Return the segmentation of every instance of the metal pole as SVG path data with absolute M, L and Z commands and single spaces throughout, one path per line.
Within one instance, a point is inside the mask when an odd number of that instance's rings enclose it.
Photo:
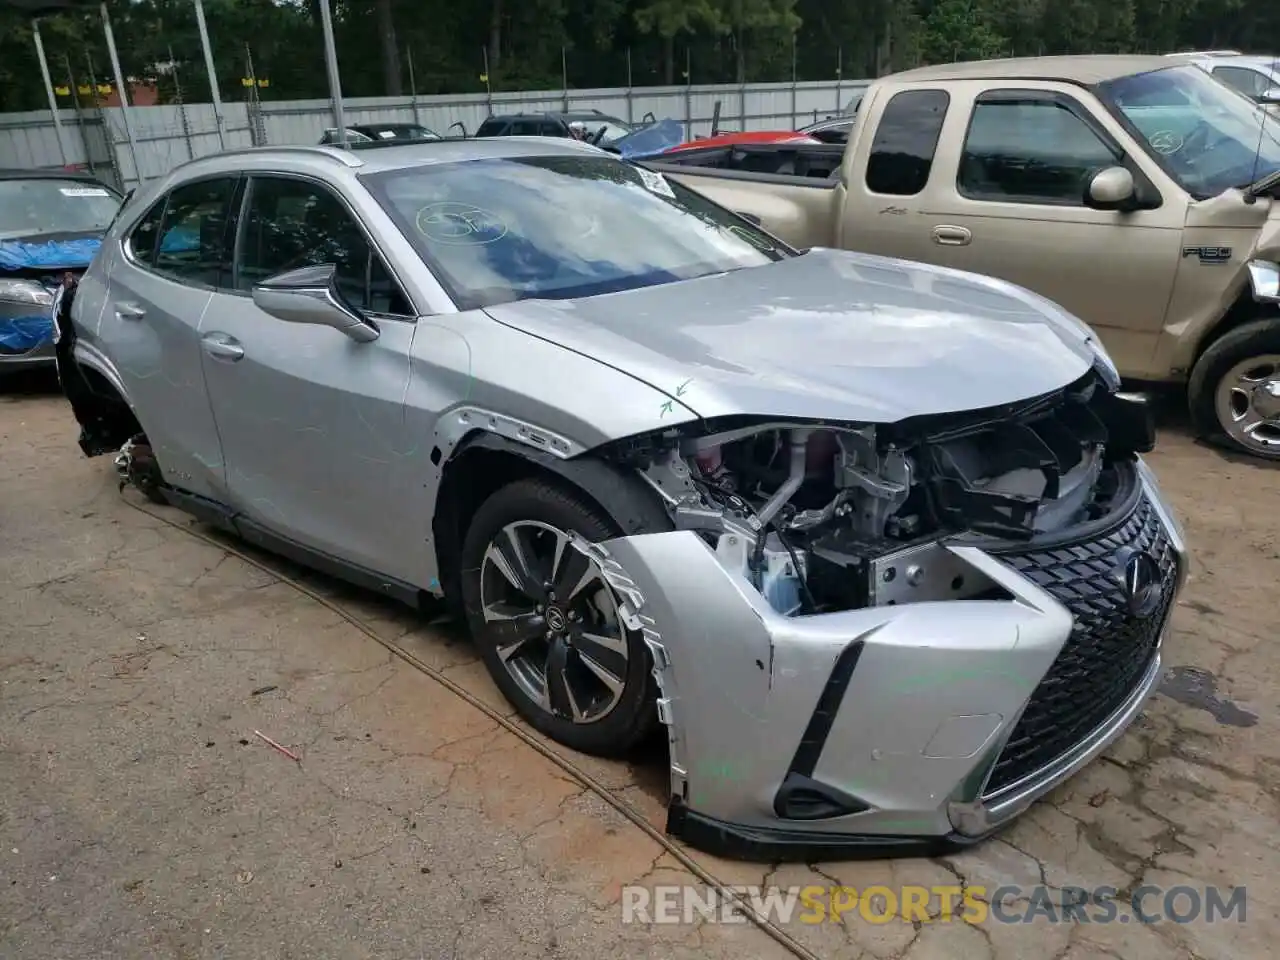
M 85 153 L 87 170 L 91 173 L 95 173 L 95 163 L 88 136 L 86 132 L 84 112 L 81 105 L 76 81 L 69 56 L 64 53 L 63 58 L 67 76 L 68 87 L 72 92 L 73 104 L 77 120 L 77 126 Z
M 44 82 L 63 165 L 65 167 L 69 166 L 70 160 L 59 110 L 39 27 L 39 19 L 32 19 L 33 33 L 39 64 Z
M 220 149 L 226 150 L 225 127 L 225 120 L 219 86 L 209 38 L 202 0 L 194 0 L 195 13 L 209 84 L 215 119 L 215 123 Z
M 685 70 L 686 84 L 685 111 L 686 115 L 686 140 L 690 142 L 693 138 L 692 129 L 692 97 L 691 86 L 692 82 L 691 71 L 691 48 L 686 46 L 686 72 Z
M 414 122 L 420 124 L 421 122 L 419 114 L 414 67 L 411 45 L 406 45 L 406 54 L 409 76 L 411 91 L 411 103 L 414 120 Z
M 631 49 L 629 46 L 626 53 L 627 75 L 626 95 L 627 111 L 627 119 L 628 123 L 634 123 L 634 118 L 633 89 L 632 91 L 633 83 Z
M 567 66 L 567 57 L 566 48 L 562 45 L 562 75 L 563 109 L 565 114 L 569 113 L 570 107 L 568 87 Z
M 340 146 L 347 146 L 347 135 L 332 19 L 330 0 L 319 0 L 323 31 L 326 65 L 334 118 L 338 133 Z
M 836 115 L 840 115 L 843 107 L 842 86 L 842 47 L 838 48 L 836 71 Z
M 168 50 L 170 67 L 172 71 L 175 95 L 179 111 L 180 123 L 182 128 L 189 159 L 194 159 L 196 155 L 193 145 L 189 120 L 186 110 L 184 93 L 182 87 L 177 64 L 170 44 Z
M 488 53 L 487 46 L 482 46 L 482 52 L 484 71 L 484 79 L 486 88 L 487 106 L 489 115 L 493 115 L 493 103 Z
M 106 41 L 121 104 L 121 111 L 131 158 L 134 166 L 136 183 L 140 186 L 143 180 L 131 117 L 131 109 L 124 77 L 120 62 L 107 6 L 104 1 L 100 7 Z M 126 178 L 121 177 L 122 185 Z
M 798 126 L 797 117 L 797 35 L 793 30 L 792 41 L 791 86 L 791 129 L 795 130 Z

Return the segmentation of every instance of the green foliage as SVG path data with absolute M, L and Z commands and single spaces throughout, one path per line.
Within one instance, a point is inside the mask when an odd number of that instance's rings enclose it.
M 491 89 L 599 87 L 637 84 L 773 81 L 833 79 L 838 66 L 847 80 L 928 63 L 1009 55 L 1029 56 L 1079 52 L 1162 52 L 1190 48 L 1232 47 L 1263 52 L 1280 37 L 1280 4 L 1272 0 L 843 0 L 464 0 L 331 0 L 345 95 L 374 96 L 411 88 L 422 94 L 484 91 L 486 54 Z M 324 97 L 327 93 L 317 0 L 204 0 L 222 96 L 242 100 L 250 55 L 255 74 L 271 83 L 258 94 L 269 99 Z M 124 70 L 130 76 L 156 78 L 162 100 L 208 101 L 209 92 L 191 0 L 108 0 Z M 109 82 L 111 72 L 100 22 L 93 7 L 44 19 L 40 27 L 56 85 L 68 84 L 68 63 L 76 83 Z M 11 8 L 0 8 L 0 110 L 38 110 L 46 107 L 30 25 Z M 176 76 L 157 65 L 176 62 Z

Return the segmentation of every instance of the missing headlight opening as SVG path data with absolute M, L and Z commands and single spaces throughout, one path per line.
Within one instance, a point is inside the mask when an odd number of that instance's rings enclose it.
M 786 616 L 935 600 L 1003 597 L 1003 591 L 945 548 L 946 542 L 1018 543 L 1046 539 L 1104 518 L 1134 486 L 1134 455 L 1151 449 L 1155 433 L 1144 401 L 1108 392 L 1095 371 L 1064 389 L 1008 407 L 908 420 L 890 426 L 735 419 L 637 437 L 615 446 L 614 455 L 636 469 L 660 493 L 676 528 L 697 531 L 728 570 L 745 578 L 777 612 Z

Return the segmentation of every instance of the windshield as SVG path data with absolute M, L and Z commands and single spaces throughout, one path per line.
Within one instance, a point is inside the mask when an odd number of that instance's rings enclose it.
M 561 299 L 583 297 L 684 280 L 767 264 L 788 255 L 772 238 L 695 193 L 651 171 L 605 156 L 546 157 L 484 160 L 417 167 L 363 176 L 365 183 L 463 310 L 532 298 Z
M 1280 124 L 1262 108 L 1196 66 L 1187 65 L 1129 76 L 1099 84 L 1096 91 L 1107 105 L 1137 131 L 1146 150 L 1192 195 L 1203 200 L 1233 187 L 1243 187 L 1280 170 Z
M 0 179 L 0 240 L 68 234 L 91 234 L 104 232 L 114 217 L 121 203 L 120 198 L 105 187 L 89 181 L 43 179 Z
M 591 117 L 585 118 L 574 118 L 585 125 L 587 134 L 592 137 L 603 127 L 607 130 L 599 143 L 603 144 L 609 144 L 628 135 L 633 131 L 625 125 L 618 121 Z
M 426 140 L 441 139 L 438 134 L 424 127 L 416 125 L 387 125 L 385 126 L 370 126 L 361 128 L 356 132 L 361 132 L 377 140 Z

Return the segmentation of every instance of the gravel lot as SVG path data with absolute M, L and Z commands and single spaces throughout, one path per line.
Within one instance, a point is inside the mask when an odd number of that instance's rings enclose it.
M 117 491 L 110 460 L 80 457 L 70 411 L 51 388 L 20 386 L 0 399 L 0 958 L 495 958 L 786 957 L 781 946 L 751 926 L 708 923 L 650 927 L 622 924 L 621 885 L 693 882 L 684 868 L 649 837 L 512 734 L 281 579 L 132 508 Z M 1274 907 L 1280 887 L 1280 750 L 1276 706 L 1280 667 L 1273 597 L 1280 556 L 1275 470 L 1192 444 L 1174 422 L 1151 460 L 1183 519 L 1194 555 L 1192 574 L 1165 650 L 1170 676 L 1142 719 L 1114 749 L 998 839 L 948 860 L 767 867 L 696 858 L 727 884 L 966 885 L 991 890 L 1003 883 L 1131 890 L 1143 885 L 1247 886 L 1246 921 L 1140 924 L 1120 897 L 1113 923 L 869 923 L 854 911 L 837 923 L 789 925 L 788 933 L 824 959 L 1223 958 L 1269 957 L 1280 935 Z M 273 567 L 339 603 L 504 714 L 509 712 L 461 636 L 373 598 L 271 561 Z M 661 825 L 665 774 L 661 757 L 620 764 L 573 758 Z M 300 756 L 297 763 L 268 746 L 256 730 Z M 184 527 L 182 514 L 151 507 Z

